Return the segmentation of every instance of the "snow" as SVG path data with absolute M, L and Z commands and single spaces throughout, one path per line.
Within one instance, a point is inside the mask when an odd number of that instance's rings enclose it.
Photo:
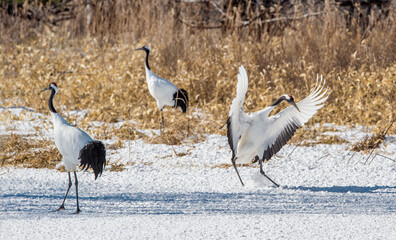
M 39 219 L 13 220 L 11 224 L 3 227 L 16 235 L 7 235 L 0 233 L 1 239 L 40 239 L 44 238 L 61 239 L 356 239 L 360 236 L 364 239 L 394 239 L 394 217 L 389 215 L 367 217 L 359 215 L 326 215 L 322 214 L 312 215 L 274 215 L 270 214 L 262 215 L 254 215 L 229 214 L 225 215 L 138 215 L 101 217 L 103 216 L 88 217 L 80 215 L 78 217 L 56 218 L 56 226 L 53 218 L 46 217 Z
M 65 207 L 66 211 L 50 212 L 61 205 L 67 185 L 67 174 L 56 170 L 44 169 L 31 169 L 4 167 L 0 168 L 0 239 L 187 239 L 396 239 L 396 163 L 379 155 L 369 164 L 364 164 L 369 154 L 357 153 L 353 158 L 346 145 L 318 145 L 307 147 L 286 145 L 275 158 L 264 165 L 264 172 L 283 187 L 277 189 L 259 173 L 258 164 L 247 167 L 239 167 L 240 174 L 246 185 L 242 187 L 233 168 L 221 165 L 230 163 L 230 152 L 226 137 L 218 135 L 208 135 L 204 142 L 174 146 L 146 143 L 141 139 L 134 141 L 123 141 L 123 148 L 108 151 L 109 162 L 126 164 L 123 172 L 111 172 L 108 167 L 95 182 L 93 172 L 78 172 L 81 214 L 77 215 L 72 214 L 75 210 L 75 188 L 71 188 Z M 46 126 L 39 135 L 51 138 L 52 126 L 48 116 L 37 113 L 33 109 L 15 108 L 0 108 L 0 114 L 26 115 L 26 120 L 0 121 L 0 135 L 14 133 L 35 133 L 37 126 Z M 340 132 L 331 132 L 351 142 L 359 140 L 366 134 L 362 128 L 347 129 L 340 126 Z M 392 159 L 396 157 L 395 136 L 389 136 L 380 153 Z M 83 111 L 68 113 L 75 116 L 87 113 Z M 180 157 L 175 155 L 174 151 L 186 154 Z M 112 143 L 114 139 L 105 142 Z

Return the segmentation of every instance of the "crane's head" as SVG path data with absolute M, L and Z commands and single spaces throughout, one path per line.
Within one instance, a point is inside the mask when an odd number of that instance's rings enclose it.
M 294 100 L 294 98 L 290 95 L 282 95 L 277 101 L 272 104 L 273 108 L 274 107 L 280 103 L 284 100 L 288 102 L 288 103 L 292 105 L 300 112 L 300 111 L 297 105 Z
M 284 98 L 284 100 L 286 100 L 289 104 L 293 105 L 300 113 L 300 111 L 297 105 L 294 100 L 294 98 L 290 95 L 284 95 L 280 98 Z
M 148 53 L 150 52 L 150 48 L 149 47 L 145 45 L 145 46 L 142 47 L 134 50 L 135 51 L 139 51 L 140 50 L 144 51 Z
M 58 88 L 55 82 L 54 82 L 52 83 L 48 86 L 49 87 L 43 89 L 43 90 L 40 91 L 40 93 L 46 91 L 46 90 L 50 90 L 53 91 L 51 90 L 55 91 L 55 95 L 58 91 Z

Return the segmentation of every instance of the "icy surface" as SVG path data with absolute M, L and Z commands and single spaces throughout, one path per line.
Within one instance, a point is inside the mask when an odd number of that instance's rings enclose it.
M 242 187 L 234 170 L 230 165 L 230 150 L 225 136 L 209 135 L 206 141 L 195 144 L 187 143 L 181 146 L 156 145 L 148 144 L 141 140 L 122 142 L 123 148 L 107 151 L 110 163 L 125 164 L 123 172 L 111 172 L 109 166 L 95 182 L 93 172 L 79 172 L 79 195 L 82 212 L 75 216 L 75 189 L 73 184 L 66 203 L 66 211 L 52 212 L 61 204 L 67 185 L 67 173 L 45 169 L 0 168 L 0 239 L 243 239 L 396 239 L 396 162 L 378 155 L 370 164 L 364 164 L 369 154 L 357 153 L 352 157 L 346 145 L 316 145 L 312 147 L 297 147 L 287 144 L 275 158 L 264 165 L 264 171 L 283 187 L 277 189 L 260 174 L 258 166 L 238 167 L 246 186 Z M 13 114 L 26 114 L 26 120 L 0 122 L 0 134 L 19 133 L 34 133 L 41 125 L 46 128 L 39 133 L 51 139 L 52 126 L 47 117 L 31 110 L 2 108 L 0 112 L 9 111 Z M 396 158 L 395 136 L 389 136 L 379 153 L 392 159 Z M 358 129 L 343 129 L 338 135 L 352 142 L 367 134 Z M 110 139 L 107 144 L 115 142 Z

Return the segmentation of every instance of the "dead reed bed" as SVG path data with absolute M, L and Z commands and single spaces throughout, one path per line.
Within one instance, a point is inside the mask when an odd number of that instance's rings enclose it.
M 331 123 L 351 126 L 356 125 L 371 126 L 378 134 L 395 118 L 396 72 L 396 24 L 394 7 L 386 16 L 371 14 L 369 27 L 362 29 L 358 19 L 346 18 L 344 13 L 326 5 L 317 15 L 300 18 L 295 12 L 296 21 L 283 21 L 264 23 L 258 18 L 245 26 L 238 23 L 258 11 L 247 4 L 227 9 L 226 15 L 230 16 L 220 29 L 188 25 L 183 17 L 191 10 L 190 6 L 178 4 L 178 1 L 100 1 L 89 6 L 80 1 L 75 1 L 73 18 L 67 21 L 46 24 L 15 16 L 7 15 L 2 9 L 0 28 L 0 101 L 3 106 L 19 105 L 34 108 L 37 112 L 47 113 L 47 94 L 37 95 L 38 91 L 55 81 L 61 89 L 55 100 L 55 107 L 62 113 L 66 110 L 88 110 L 88 114 L 78 126 L 84 129 L 92 121 L 100 121 L 106 124 L 133 119 L 137 124 L 127 124 L 123 130 L 97 129 L 96 136 L 105 138 L 118 137 L 122 139 L 144 138 L 151 143 L 181 144 L 187 139 L 202 140 L 207 133 L 226 134 L 224 124 L 227 118 L 230 104 L 235 95 L 238 67 L 244 64 L 249 77 L 249 88 L 245 102 L 246 111 L 251 112 L 262 109 L 283 94 L 291 94 L 298 101 L 308 95 L 314 84 L 317 74 L 324 75 L 331 94 L 324 107 L 307 125 L 311 128 L 316 123 Z M 169 109 L 164 113 L 168 132 L 167 137 L 149 138 L 138 133 L 135 129 L 156 129 L 159 125 L 159 114 L 155 102 L 149 94 L 145 80 L 144 55 L 133 50 L 144 45 L 151 46 L 150 65 L 155 73 L 188 90 L 190 98 L 189 114 L 182 114 L 178 109 Z M 26 1 L 22 9 L 38 9 L 37 4 Z M 309 136 L 315 138 L 321 135 L 320 126 Z M 338 143 L 341 139 L 323 138 L 326 143 Z M 298 132 L 293 141 L 299 142 L 304 134 Z M 396 128 L 391 128 L 388 133 L 396 134 Z M 46 14 L 45 6 L 39 4 Z M 314 8 L 310 12 L 320 11 Z

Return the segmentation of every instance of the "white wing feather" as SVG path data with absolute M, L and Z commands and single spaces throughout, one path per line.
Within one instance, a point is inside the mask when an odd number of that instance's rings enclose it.
M 303 126 L 320 108 L 324 106 L 324 102 L 329 96 L 325 96 L 328 90 L 328 88 L 324 89 L 325 81 L 321 78 L 320 82 L 317 80 L 316 86 L 309 96 L 297 103 L 297 105 L 301 112 L 298 111 L 294 106 L 290 106 L 285 109 L 279 113 L 275 115 L 268 118 L 270 126 L 266 130 L 259 142 L 261 146 L 261 151 L 263 155 L 267 150 L 271 156 L 277 152 L 291 137 L 294 133 L 296 129 Z M 287 140 L 283 144 L 283 140 Z
M 236 96 L 233 100 L 230 108 L 229 117 L 227 123 L 228 128 L 227 133 L 229 143 L 234 155 L 236 154 L 236 152 L 238 141 L 243 131 L 248 127 L 250 118 L 244 111 L 243 105 L 245 96 L 248 88 L 248 79 L 246 71 L 243 66 L 239 66 L 239 70 Z

